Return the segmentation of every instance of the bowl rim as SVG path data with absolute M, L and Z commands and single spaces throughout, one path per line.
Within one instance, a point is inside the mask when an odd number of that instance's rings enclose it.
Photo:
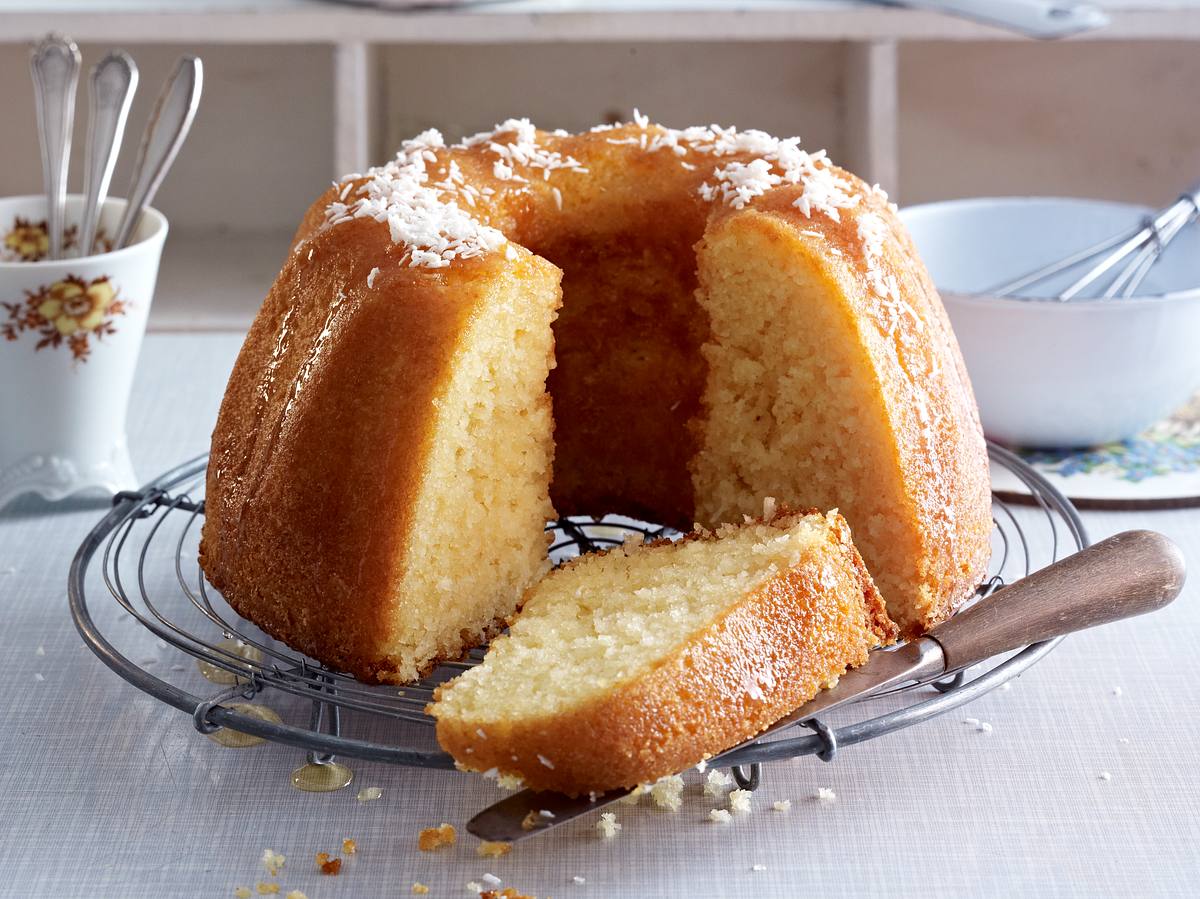
M 1127 305 L 1131 302 L 1146 305 L 1159 305 L 1172 302 L 1200 299 L 1200 287 L 1162 293 L 1137 295 L 1130 297 L 1089 297 L 1064 301 L 1053 297 L 1035 297 L 1021 296 L 999 297 L 983 292 L 949 290 L 938 285 L 938 293 L 944 297 L 948 295 L 973 302 L 1013 306 L 1033 303 L 1054 308 L 1107 308 Z M 928 214 L 938 208 L 965 208 L 977 206 L 1015 206 L 1038 202 L 1097 207 L 1121 207 L 1149 214 L 1155 210 L 1148 206 L 1116 200 L 1048 195 L 1010 195 L 955 198 L 931 201 L 902 207 L 898 214 L 907 227 L 909 214 Z
M 121 259 L 137 251 L 147 249 L 144 245 L 164 239 L 169 229 L 169 222 L 166 216 L 154 207 L 147 205 L 143 213 L 153 221 L 153 228 L 147 236 L 122 248 L 102 253 L 95 253 L 85 256 L 74 256 L 58 259 L 44 259 L 33 261 L 10 261 L 0 260 L 0 271 L 28 271 L 88 263 L 103 259 Z M 0 196 L 0 203 L 26 201 L 45 201 L 45 194 L 20 195 Z M 116 203 L 123 210 L 128 203 L 128 198 L 109 195 L 105 200 L 105 204 Z M 83 193 L 67 193 L 67 199 L 83 199 Z

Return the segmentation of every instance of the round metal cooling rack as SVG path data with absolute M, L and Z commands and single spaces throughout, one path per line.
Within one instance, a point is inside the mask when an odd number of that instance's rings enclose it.
M 434 769 L 454 769 L 454 761 L 432 741 L 432 723 L 423 710 L 437 684 L 482 659 L 483 649 L 477 649 L 461 662 L 444 664 L 427 679 L 404 688 L 368 686 L 290 650 L 236 615 L 204 581 L 196 559 L 206 457 L 202 456 L 174 468 L 137 491 L 117 494 L 113 508 L 90 532 L 73 558 L 68 585 L 71 614 L 86 644 L 105 664 L 138 689 L 189 714 L 202 734 L 226 728 L 307 750 L 309 763 L 326 764 L 336 755 Z M 1059 641 L 1035 643 L 997 662 L 871 696 L 864 704 L 888 703 L 896 708 L 834 727 L 817 720 L 783 735 L 732 751 L 713 761 L 731 767 L 742 786 L 753 788 L 759 783 L 759 763 L 806 755 L 831 760 L 838 748 L 860 743 L 918 723 L 970 702 L 1030 668 Z M 1034 505 L 1015 508 L 993 496 L 993 556 L 988 578 L 977 590 L 982 597 L 1090 543 L 1075 508 L 1058 490 L 1011 452 L 989 443 L 990 460 L 1015 474 L 1030 490 Z M 678 532 L 615 515 L 600 518 L 573 516 L 550 523 L 552 560 L 557 563 L 587 551 L 619 545 L 626 540 L 678 536 Z M 192 665 L 170 667 L 191 690 L 147 669 L 163 670 L 154 660 L 135 664 L 132 649 L 117 649 L 118 641 L 144 645 L 145 635 L 130 619 L 158 638 L 160 648 L 173 647 L 233 682 L 219 691 Z M 251 717 L 226 704 L 256 697 L 289 707 L 282 723 Z M 101 584 L 120 607 L 94 606 L 88 590 Z M 1034 558 L 1037 546 L 1050 546 L 1049 556 Z M 207 696 L 190 692 L 200 684 L 209 689 Z

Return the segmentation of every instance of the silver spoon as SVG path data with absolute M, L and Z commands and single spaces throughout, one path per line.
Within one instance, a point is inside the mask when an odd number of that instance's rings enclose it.
M 66 188 L 74 114 L 76 88 L 80 69 L 80 53 L 74 42 L 60 35 L 52 34 L 37 44 L 31 55 L 31 71 L 34 83 L 44 182 L 48 201 L 47 222 L 50 259 L 62 258 Z
M 146 207 L 152 200 L 188 133 L 198 105 L 202 89 L 203 71 L 201 60 L 193 56 L 183 56 L 160 94 L 142 137 L 126 207 L 114 237 L 113 249 L 119 249 L 128 245 Z
M 117 50 L 111 53 L 93 67 L 90 77 L 90 101 L 84 176 L 84 204 L 79 233 L 79 255 L 90 256 L 95 239 L 100 211 L 106 198 L 112 174 L 119 152 L 129 110 L 138 83 L 138 70 L 133 60 L 126 52 Z

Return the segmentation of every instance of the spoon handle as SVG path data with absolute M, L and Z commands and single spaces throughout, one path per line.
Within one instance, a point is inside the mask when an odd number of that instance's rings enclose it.
M 128 114 L 138 80 L 138 71 L 133 59 L 123 51 L 113 51 L 92 68 L 90 79 L 90 100 L 84 176 L 84 208 L 80 226 L 79 255 L 86 256 L 91 254 L 96 234 L 100 211 L 103 206 L 119 151 Z
M 183 56 L 160 94 L 142 137 L 126 208 L 114 238 L 114 250 L 128 245 L 146 207 L 152 200 L 188 133 L 198 105 L 202 89 L 203 71 L 201 60 L 193 56 Z
M 80 69 L 80 54 L 75 42 L 53 33 L 35 46 L 31 58 L 31 70 L 34 86 L 44 182 L 48 200 L 47 225 L 50 259 L 60 259 L 63 254 L 63 238 L 66 191 L 73 123 L 76 88 Z

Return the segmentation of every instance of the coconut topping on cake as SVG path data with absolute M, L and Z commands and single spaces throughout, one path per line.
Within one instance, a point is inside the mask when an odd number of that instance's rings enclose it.
M 441 133 L 431 129 L 404 143 L 396 158 L 384 166 L 370 169 L 349 204 L 340 200 L 330 203 L 326 211 L 326 227 L 361 218 L 370 218 L 388 225 L 393 243 L 408 246 L 407 265 L 441 268 L 450 265 L 454 259 L 479 257 L 498 249 L 508 243 L 501 232 L 484 224 L 457 205 L 456 199 L 438 186 L 429 184 L 428 164 L 437 162 L 436 150 L 446 147 Z
M 473 211 L 496 194 L 495 188 L 477 186 L 466 179 L 457 161 L 438 152 L 482 148 L 492 155 L 491 175 L 513 193 L 529 193 L 531 179 L 549 181 L 555 172 L 589 173 L 581 161 L 541 143 L 537 129 L 527 118 L 510 119 L 448 147 L 439 131 L 431 129 L 404 143 L 395 159 L 362 175 L 349 175 L 341 182 L 337 197 L 326 209 L 325 228 L 364 217 L 388 224 L 393 243 L 407 247 L 402 263 L 410 267 L 445 268 L 456 259 L 476 258 L 503 248 L 513 257 L 504 234 L 477 218 Z M 642 132 L 634 136 L 608 139 L 610 143 L 633 145 L 648 153 L 669 152 L 689 171 L 698 169 L 688 156 L 735 157 L 715 167 L 696 191 L 706 201 L 741 209 L 776 186 L 802 184 L 803 192 L 792 204 L 808 217 L 818 213 L 840 222 L 840 210 L 855 207 L 861 199 L 847 180 L 836 175 L 823 150 L 811 154 L 799 148 L 800 138 L 780 139 L 759 130 L 740 131 L 715 125 L 675 129 L 652 125 L 648 118 L 635 109 L 633 126 Z M 550 188 L 558 210 L 564 205 L 560 188 Z M 609 131 L 621 126 L 599 126 L 592 131 Z M 556 129 L 554 138 L 570 136 Z M 373 287 L 376 271 L 368 280 Z

